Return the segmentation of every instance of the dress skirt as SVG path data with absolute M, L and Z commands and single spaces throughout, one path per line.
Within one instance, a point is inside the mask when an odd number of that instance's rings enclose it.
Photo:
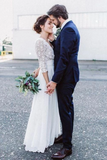
M 39 152 L 43 153 L 47 147 L 53 145 L 54 141 L 54 139 L 58 137 L 61 133 L 60 121 L 57 98 L 56 89 L 53 94 L 49 95 L 45 93 L 46 89 L 46 83 L 45 81 L 42 73 L 40 69 L 37 79 L 39 80 L 40 84 L 39 88 L 42 89 L 38 92 L 40 93 L 35 94 L 33 100 L 30 114 L 27 127 L 25 136 L 24 141 L 25 149 L 26 151 Z M 53 66 L 54 61 L 52 60 L 48 60 L 47 63 L 48 73 L 49 79 L 50 81 L 54 73 L 54 64 Z

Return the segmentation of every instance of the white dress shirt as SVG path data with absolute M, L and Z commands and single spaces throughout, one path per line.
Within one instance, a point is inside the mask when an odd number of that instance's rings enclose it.
M 61 31 L 62 29 L 66 24 L 66 23 L 70 21 L 70 19 L 66 19 L 68 20 L 65 20 L 61 27 Z

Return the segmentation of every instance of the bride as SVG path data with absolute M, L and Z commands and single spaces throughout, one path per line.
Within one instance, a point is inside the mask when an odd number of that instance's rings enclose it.
M 60 121 L 57 98 L 56 91 L 56 89 L 52 95 L 45 94 L 46 89 L 47 90 L 46 86 L 51 79 L 54 73 L 54 54 L 53 49 L 51 45 L 48 40 L 49 35 L 53 33 L 53 25 L 48 15 L 43 15 L 38 18 L 34 25 L 34 29 L 38 34 L 39 32 L 40 36 L 36 41 L 35 47 L 36 53 L 38 57 L 39 63 L 39 73 L 37 79 L 38 79 L 40 83 L 40 87 L 39 88 L 41 89 L 37 95 L 34 95 L 31 111 L 28 123 L 24 140 L 25 149 L 26 151 L 39 152 L 44 152 L 46 148 L 52 145 L 53 145 L 55 138 L 56 138 L 61 134 Z

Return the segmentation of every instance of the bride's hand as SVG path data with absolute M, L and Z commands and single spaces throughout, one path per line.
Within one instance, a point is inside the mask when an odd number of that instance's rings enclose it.
M 37 76 L 38 76 L 40 68 L 39 70 L 39 68 L 33 71 L 35 79 Z
M 55 39 L 55 37 L 53 33 L 51 33 L 48 35 L 48 39 L 51 41 L 54 41 Z

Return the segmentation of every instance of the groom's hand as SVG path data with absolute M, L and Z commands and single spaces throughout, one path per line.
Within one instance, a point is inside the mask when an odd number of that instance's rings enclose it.
M 50 81 L 47 85 L 47 90 L 49 95 L 53 93 L 56 87 L 57 83 L 56 83 L 52 81 Z
M 50 33 L 48 36 L 48 38 L 51 42 L 55 40 L 55 37 L 53 33 Z

